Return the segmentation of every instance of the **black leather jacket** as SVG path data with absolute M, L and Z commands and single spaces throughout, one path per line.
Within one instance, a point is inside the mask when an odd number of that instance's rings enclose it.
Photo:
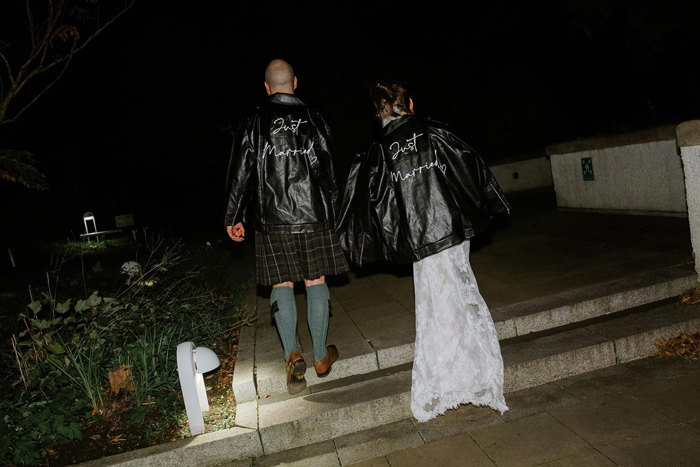
M 380 259 L 401 263 L 416 261 L 443 250 L 490 229 L 495 215 L 510 212 L 510 207 L 495 178 L 476 151 L 453 134 L 444 124 L 406 114 L 387 124 L 379 140 L 372 144 L 366 156 L 360 156 L 351 168 L 343 202 L 339 232 L 341 242 L 353 260 L 359 263 Z
M 247 214 L 248 206 L 254 206 L 256 230 L 270 234 L 307 233 L 334 229 L 337 209 L 338 191 L 333 168 L 330 130 L 318 112 L 306 106 L 302 100 L 291 94 L 275 93 L 255 111 L 235 137 L 232 153 L 231 170 L 231 183 L 224 224 L 228 226 L 251 220 Z

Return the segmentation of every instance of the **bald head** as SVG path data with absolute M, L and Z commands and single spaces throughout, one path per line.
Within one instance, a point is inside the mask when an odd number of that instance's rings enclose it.
M 285 61 L 281 59 L 275 59 L 270 62 L 266 68 L 265 73 L 265 85 L 269 95 L 277 92 L 281 92 L 293 94 L 296 87 L 296 79 L 292 67 Z

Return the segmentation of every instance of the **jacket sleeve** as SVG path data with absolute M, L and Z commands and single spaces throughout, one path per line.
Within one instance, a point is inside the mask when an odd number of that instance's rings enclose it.
M 354 257 L 355 241 L 354 228 L 356 215 L 355 211 L 357 207 L 357 190 L 358 174 L 363 168 L 363 166 L 360 154 L 356 154 L 355 159 L 351 165 L 344 189 L 336 230 L 342 248 L 350 255 L 351 259 Z
M 321 193 L 327 193 L 330 198 L 329 201 L 331 208 L 333 219 L 328 219 L 336 227 L 339 213 L 339 192 L 333 164 L 333 156 L 335 153 L 334 143 L 330 128 L 322 116 L 315 110 L 309 109 L 309 115 L 316 130 L 315 145 L 315 153 L 318 159 L 319 165 L 319 171 L 317 175 L 317 181 L 322 187 Z
M 463 159 L 463 163 L 473 168 L 469 171 L 474 179 L 473 181 L 478 187 L 485 207 L 491 218 L 501 214 L 510 214 L 511 207 L 495 177 L 479 153 L 469 145 L 451 132 L 443 128 L 440 128 L 436 130 L 440 137 L 448 141 L 449 145 Z
M 345 186 L 337 231 L 342 248 L 347 252 L 351 260 L 361 266 L 364 263 L 377 261 L 377 232 L 372 214 L 373 208 L 371 201 L 372 195 L 372 187 L 369 180 L 371 169 L 367 162 L 366 154 L 357 154 L 349 172 L 348 179 Z
M 257 178 L 256 167 L 257 153 L 255 145 L 255 128 L 257 117 L 252 117 L 235 135 L 231 153 L 231 184 L 229 190 L 228 201 L 225 216 L 225 226 L 231 226 L 246 221 L 245 212 L 255 188 Z
M 511 207 L 495 177 L 478 153 L 475 153 L 482 173 L 482 180 L 484 180 L 484 190 L 483 194 L 490 214 L 494 216 L 502 214 L 510 214 Z

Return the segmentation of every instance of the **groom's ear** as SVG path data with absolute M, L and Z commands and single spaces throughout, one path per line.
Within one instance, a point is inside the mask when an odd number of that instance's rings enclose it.
M 412 114 L 413 112 L 414 114 L 414 104 L 412 98 L 409 98 L 409 108 Z
M 269 84 L 266 82 L 264 82 L 265 90 L 266 88 L 267 95 L 270 95 L 271 93 Z

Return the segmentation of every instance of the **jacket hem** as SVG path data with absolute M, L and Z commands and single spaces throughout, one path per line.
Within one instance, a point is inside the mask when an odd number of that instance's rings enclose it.
M 432 255 L 458 244 L 473 237 L 474 233 L 473 228 L 463 230 L 465 231 L 461 234 L 453 234 L 438 241 L 414 250 L 413 253 L 414 261 L 418 261 Z
M 275 235 L 276 234 L 293 234 L 312 233 L 333 230 L 331 226 L 326 223 L 305 223 L 307 224 L 277 225 L 260 225 L 256 226 L 257 230 L 262 233 Z

